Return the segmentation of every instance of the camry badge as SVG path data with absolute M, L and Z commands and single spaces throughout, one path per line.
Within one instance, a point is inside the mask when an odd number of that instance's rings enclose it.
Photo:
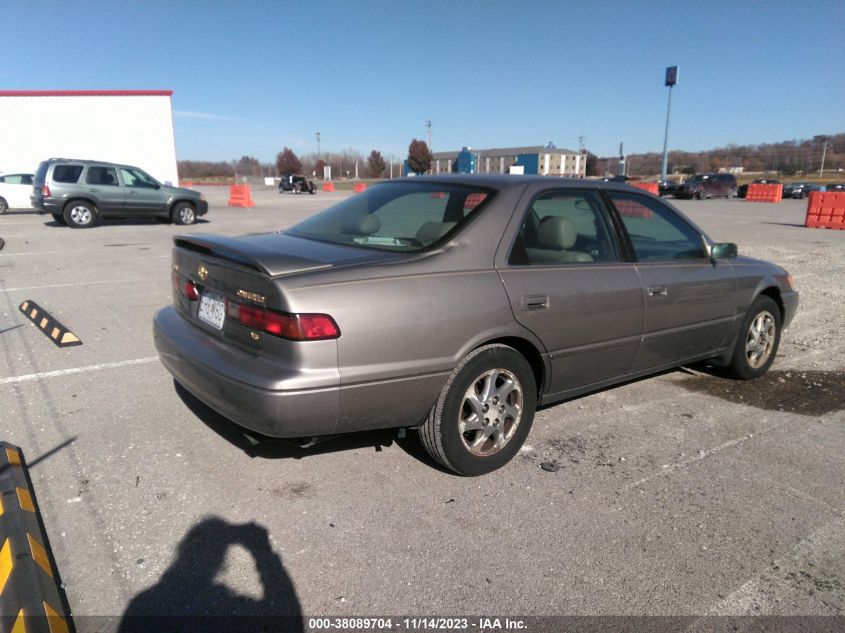
M 263 304 L 266 302 L 266 297 L 260 294 L 241 289 L 239 289 L 236 294 L 237 296 L 248 300 L 256 303 Z
M 207 268 L 203 265 L 201 265 L 198 270 L 198 275 L 201 281 L 205 281 L 206 280 L 208 276 L 208 272 Z

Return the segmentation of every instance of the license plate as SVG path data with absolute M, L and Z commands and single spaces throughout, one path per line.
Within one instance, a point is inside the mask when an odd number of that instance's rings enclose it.
M 225 298 L 217 292 L 207 291 L 202 294 L 199 307 L 198 316 L 200 320 L 214 327 L 219 330 L 222 329 L 225 317 Z

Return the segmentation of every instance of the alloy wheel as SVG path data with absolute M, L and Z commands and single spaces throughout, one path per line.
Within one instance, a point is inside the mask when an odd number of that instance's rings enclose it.
M 474 455 L 484 457 L 500 452 L 515 434 L 522 417 L 523 398 L 522 387 L 514 374 L 507 370 L 499 368 L 484 372 L 472 383 L 465 393 L 459 417 L 458 429 L 465 448 Z

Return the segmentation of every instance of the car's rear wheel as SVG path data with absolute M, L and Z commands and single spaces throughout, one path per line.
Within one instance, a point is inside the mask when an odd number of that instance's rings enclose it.
M 754 302 L 748 312 L 740 330 L 731 362 L 727 367 L 728 373 L 738 379 L 749 380 L 761 377 L 768 371 L 774 361 L 779 346 L 782 321 L 779 308 L 775 301 L 767 296 L 760 296 Z
M 196 223 L 196 212 L 194 207 L 190 203 L 184 202 L 180 202 L 175 205 L 172 211 L 171 216 L 174 223 L 178 225 L 190 225 Z
M 5 214 L 9 207 L 7 202 L 4 198 L 0 197 L 0 214 Z
M 704 200 L 708 198 L 709 197 L 707 192 L 703 190 L 701 191 L 700 191 L 698 196 L 700 200 Z
M 432 458 L 450 470 L 465 476 L 477 476 L 491 472 L 505 465 L 518 452 L 530 430 L 536 406 L 537 392 L 533 371 L 524 357 L 514 349 L 503 345 L 491 344 L 477 349 L 467 355 L 454 370 L 444 386 L 436 403 L 420 430 L 421 441 Z
M 51 215 L 55 221 L 59 224 L 63 225 L 67 224 L 62 214 L 56 213 L 51 213 Z
M 726 193 L 726 199 L 730 199 L 735 197 L 736 195 L 736 191 L 730 188 L 729 188 Z
M 97 216 L 93 205 L 85 201 L 71 201 L 64 208 L 63 216 L 65 223 L 72 228 L 87 228 L 96 224 Z

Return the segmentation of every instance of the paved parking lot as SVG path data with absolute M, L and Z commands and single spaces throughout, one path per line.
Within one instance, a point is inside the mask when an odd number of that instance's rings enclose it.
M 479 479 L 461 479 L 432 466 L 414 434 L 396 442 L 389 432 L 347 436 L 303 452 L 282 442 L 252 447 L 230 425 L 177 388 L 156 357 L 151 334 L 152 314 L 170 301 L 170 236 L 189 231 L 234 235 L 282 228 L 350 194 L 280 195 L 271 190 L 254 190 L 255 209 L 227 209 L 225 188 L 205 188 L 211 210 L 202 223 L 187 228 L 145 221 L 110 222 L 89 230 L 71 230 L 33 213 L 11 212 L 0 219 L 0 351 L 0 438 L 21 446 L 31 466 L 32 479 L 75 616 L 146 612 L 268 612 L 312 615 L 391 614 L 579 614 L 583 615 L 844 614 L 845 598 L 845 232 L 802 228 L 806 202 L 682 201 L 675 202 L 718 241 L 737 241 L 741 253 L 774 260 L 792 271 L 803 301 L 771 372 L 761 381 L 738 384 L 694 369 L 675 371 L 540 410 L 524 451 L 504 469 Z M 35 300 L 82 339 L 83 346 L 58 349 L 17 310 L 24 300 Z M 563 466 L 553 474 L 539 467 L 548 460 Z

